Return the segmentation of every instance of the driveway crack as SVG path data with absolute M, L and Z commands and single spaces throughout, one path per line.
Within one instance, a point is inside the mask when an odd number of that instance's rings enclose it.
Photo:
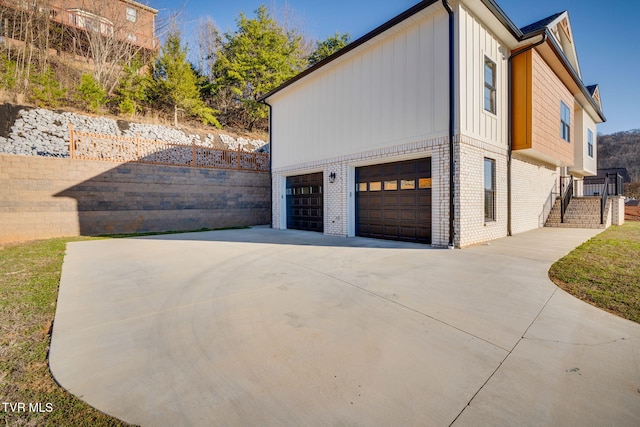
M 526 329 L 523 333 L 521 337 L 515 344 L 511 350 L 507 350 L 508 352 L 504 359 L 500 362 L 496 368 L 489 376 L 486 380 L 474 394 L 468 402 L 467 404 L 453 420 L 450 424 L 449 427 L 453 426 L 460 417 L 468 407 L 470 407 L 473 401 L 476 397 L 484 388 L 500 369 L 502 366 L 517 347 L 525 338 L 526 334 L 536 321 L 558 290 L 558 288 L 556 288 L 549 297 Z

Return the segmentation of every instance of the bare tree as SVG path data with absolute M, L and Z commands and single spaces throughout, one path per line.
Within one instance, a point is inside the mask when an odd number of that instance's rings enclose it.
M 198 23 L 198 65 L 201 75 L 207 77 L 208 81 L 213 81 L 213 69 L 221 43 L 221 37 L 217 26 L 214 20 L 209 15 L 200 19 Z

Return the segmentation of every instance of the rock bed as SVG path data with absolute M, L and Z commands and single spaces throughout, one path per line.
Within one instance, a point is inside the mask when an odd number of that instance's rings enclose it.
M 208 134 L 203 142 L 201 135 L 187 134 L 178 129 L 159 125 L 147 124 L 129 123 L 128 129 L 121 131 L 115 120 L 104 117 L 91 117 L 68 112 L 60 113 L 44 109 L 35 109 L 31 110 L 22 110 L 15 122 L 8 137 L 0 137 L 0 153 L 54 157 L 69 157 L 69 123 L 73 125 L 74 130 L 79 132 L 119 136 L 135 137 L 139 135 L 142 139 L 157 140 L 173 144 L 188 145 L 194 144 L 204 147 L 213 147 L 215 139 L 214 134 Z M 220 139 L 230 150 L 237 150 L 240 146 L 242 151 L 255 152 L 269 152 L 268 145 L 265 141 L 241 138 L 237 139 L 227 135 L 221 134 Z

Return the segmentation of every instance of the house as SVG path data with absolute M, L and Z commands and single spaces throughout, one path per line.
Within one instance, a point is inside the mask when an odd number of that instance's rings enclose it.
M 494 0 L 424 0 L 260 98 L 270 107 L 270 136 L 272 160 L 272 227 L 312 230 L 335 236 L 360 236 L 428 243 L 441 247 L 462 247 L 544 226 L 557 197 L 570 181 L 575 195 L 581 195 L 581 177 L 597 174 L 596 125 L 605 121 L 598 87 L 583 84 L 568 12 L 562 12 L 519 30 Z
M 28 38 L 25 34 L 29 21 L 42 28 L 37 21 L 43 19 L 49 20 L 51 36 L 50 45 L 61 51 L 75 52 L 87 49 L 85 45 L 90 42 L 86 34 L 99 34 L 105 37 L 114 37 L 138 48 L 143 52 L 155 52 L 158 47 L 158 41 L 155 37 L 155 17 L 159 11 L 133 0 L 50 0 L 46 1 L 0 0 L 0 39 L 9 41 L 21 42 Z

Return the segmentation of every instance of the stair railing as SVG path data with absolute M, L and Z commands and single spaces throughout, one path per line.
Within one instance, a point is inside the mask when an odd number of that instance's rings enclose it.
M 566 211 L 573 196 L 573 176 L 569 176 L 561 177 L 561 191 L 562 195 L 561 204 L 561 223 L 564 223 L 564 218 Z

